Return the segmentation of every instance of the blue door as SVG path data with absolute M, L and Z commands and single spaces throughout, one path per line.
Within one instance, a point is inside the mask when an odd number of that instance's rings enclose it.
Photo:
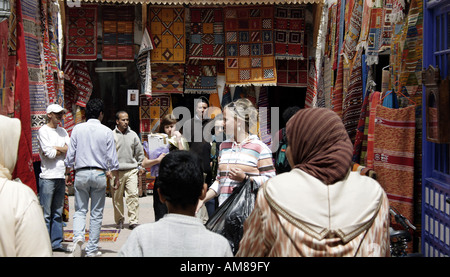
M 422 182 L 423 186 L 422 195 L 422 255 L 429 257 L 435 257 L 450 256 L 450 203 L 448 202 L 450 198 L 450 149 L 449 144 L 445 144 L 433 143 L 426 140 L 426 108 L 423 109 L 423 143 L 422 158 L 423 162 L 422 175 Z M 423 68 L 428 68 L 429 65 L 439 68 L 441 80 L 445 78 L 450 74 L 449 68 L 450 64 L 450 1 L 446 0 L 429 0 L 424 2 L 424 42 L 423 55 L 424 61 Z M 423 108 L 425 106 L 426 97 L 423 97 Z M 450 117 L 447 122 L 450 124 Z

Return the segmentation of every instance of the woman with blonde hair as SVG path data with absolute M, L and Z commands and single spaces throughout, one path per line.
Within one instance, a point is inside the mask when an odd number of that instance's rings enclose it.
M 270 178 L 275 176 L 275 170 L 272 159 L 272 153 L 269 147 L 260 140 L 257 135 L 257 124 L 258 112 L 249 99 L 242 98 L 225 106 L 223 114 L 224 122 L 224 130 L 227 138 L 220 146 L 216 179 L 209 189 L 204 200 L 200 204 L 218 196 L 219 206 L 231 195 L 233 189 L 249 179 L 254 183 L 255 187 L 259 187 Z

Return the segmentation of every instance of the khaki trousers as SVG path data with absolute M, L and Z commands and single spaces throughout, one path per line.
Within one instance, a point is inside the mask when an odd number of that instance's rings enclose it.
M 114 218 L 117 225 L 120 220 L 124 220 L 124 204 L 123 198 L 125 193 L 125 199 L 128 212 L 129 224 L 138 224 L 139 214 L 139 204 L 138 173 L 138 169 L 122 170 L 119 171 L 119 179 L 120 185 L 117 190 L 112 189 L 112 197 L 114 209 Z

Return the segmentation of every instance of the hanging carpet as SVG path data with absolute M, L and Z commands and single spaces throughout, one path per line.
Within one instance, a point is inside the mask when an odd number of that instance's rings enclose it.
M 400 212 L 404 216 L 410 220 L 414 219 L 413 208 L 414 164 L 415 134 L 415 105 L 398 109 L 392 109 L 378 105 L 376 109 L 374 152 L 374 169 L 378 177 L 378 181 L 385 190 L 390 201 L 390 205 Z
M 283 59 L 285 60 L 276 60 L 277 80 L 277 85 L 284 87 L 307 87 L 308 73 L 307 63 L 308 64 L 307 60 L 289 60 Z
M 151 52 L 151 59 L 152 63 L 185 63 L 185 57 L 186 46 L 185 37 L 185 9 L 182 7 L 170 7 L 150 6 L 148 16 L 149 16 L 150 32 L 151 37 L 154 43 L 154 48 Z
M 142 88 L 143 93 L 151 98 L 152 92 L 151 68 L 151 52 L 150 52 L 153 48 L 153 42 L 148 31 L 147 25 L 144 30 L 140 48 L 137 59 L 136 64 L 140 78 L 141 78 Z
M 97 60 L 97 5 L 83 5 L 80 7 L 66 7 L 66 20 L 67 24 L 66 28 L 67 32 L 66 37 L 66 60 Z
M 316 107 L 317 101 L 317 73 L 314 60 L 310 63 L 307 88 L 305 99 L 305 108 L 309 108 Z
M 193 59 L 224 60 L 224 33 L 223 12 L 223 8 L 190 8 L 190 30 L 189 59 Z
M 275 56 L 276 59 L 305 59 L 308 57 L 307 50 L 307 42 L 305 28 L 305 6 L 301 5 L 281 5 L 275 6 L 274 23 L 274 34 Z
M 157 96 L 159 95 L 154 95 L 150 98 L 145 95 L 140 95 L 140 105 L 139 109 L 140 115 L 140 127 L 141 137 L 142 141 L 147 141 L 147 136 L 151 133 L 155 133 L 159 131 L 160 120 L 166 115 L 172 113 L 171 106 L 171 100 L 169 95 L 165 96 L 166 95 Z
M 183 93 L 184 79 L 184 64 L 154 63 L 151 65 L 152 69 L 151 76 L 152 74 L 152 94 L 165 93 Z
M 127 6 L 123 5 L 119 7 L 115 6 L 103 6 L 102 10 L 103 22 L 102 26 L 103 33 L 103 37 L 102 60 L 107 61 L 134 61 L 134 6 Z
M 225 8 L 225 41 L 226 45 L 225 54 L 226 59 L 225 63 L 226 81 L 229 86 L 247 86 L 252 85 L 259 86 L 276 85 L 277 78 L 276 73 L 276 68 L 273 45 L 273 6 L 232 6 Z
M 368 37 L 367 53 L 366 51 L 367 56 L 366 60 L 368 65 L 378 64 L 378 57 L 381 46 L 382 40 L 382 30 L 384 19 L 384 13 L 383 8 L 372 8 L 370 16 L 370 25 Z
M 9 54 L 8 39 L 9 41 L 8 22 L 9 21 L 5 20 L 2 22 L 0 22 L 0 58 L 2 62 L 0 66 L 0 114 L 6 116 L 10 114 L 14 113 L 14 92 L 16 60 L 16 54 Z
M 186 65 L 185 88 L 184 93 L 193 93 L 208 94 L 217 92 L 217 61 L 213 60 L 189 60 Z

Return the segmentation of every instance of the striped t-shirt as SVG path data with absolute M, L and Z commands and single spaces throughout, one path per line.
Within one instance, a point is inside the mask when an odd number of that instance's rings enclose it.
M 228 172 L 234 167 L 239 167 L 252 178 L 256 187 L 260 187 L 267 180 L 276 175 L 272 157 L 272 153 L 269 147 L 262 142 L 256 135 L 251 135 L 239 145 L 233 141 L 227 140 L 220 144 L 220 148 L 216 181 L 209 187 L 212 189 L 219 195 L 218 200 L 220 206 L 231 194 L 233 189 L 242 183 L 238 181 L 232 180 L 228 177 Z

